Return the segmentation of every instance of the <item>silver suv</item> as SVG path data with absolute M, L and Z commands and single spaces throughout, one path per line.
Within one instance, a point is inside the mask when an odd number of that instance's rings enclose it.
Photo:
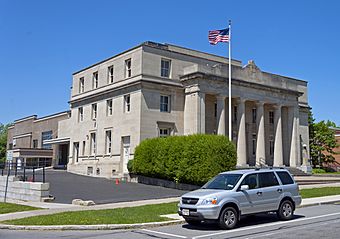
M 301 202 L 298 186 L 288 171 L 282 168 L 270 168 L 268 169 L 258 169 L 238 170 L 221 173 L 208 182 L 200 189 L 184 194 L 181 198 L 179 205 L 178 214 L 184 217 L 187 223 L 196 225 L 203 221 L 213 220 L 218 222 L 221 228 L 226 229 L 231 229 L 236 226 L 241 216 L 246 215 L 267 212 L 276 212 L 279 218 L 283 220 L 288 220 L 292 218 L 295 209 Z

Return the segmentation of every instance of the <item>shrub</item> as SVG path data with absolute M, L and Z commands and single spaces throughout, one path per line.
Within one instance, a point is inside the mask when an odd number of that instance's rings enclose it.
M 219 135 L 213 135 L 198 134 L 186 136 L 173 136 L 165 138 L 157 138 L 147 139 L 143 141 L 136 148 L 134 158 L 132 162 L 131 172 L 137 174 L 152 177 L 160 178 L 182 183 L 189 183 L 198 185 L 202 185 L 214 176 L 221 172 L 230 170 L 234 168 L 236 164 L 236 152 L 235 145 L 229 141 L 227 137 Z

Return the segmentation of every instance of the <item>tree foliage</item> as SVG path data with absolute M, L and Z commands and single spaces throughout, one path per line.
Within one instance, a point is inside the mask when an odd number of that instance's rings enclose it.
M 134 158 L 128 168 L 134 173 L 146 176 L 165 179 L 177 182 L 201 185 L 220 172 L 230 170 L 234 168 L 236 164 L 236 152 L 235 145 L 229 141 L 227 137 L 219 135 L 212 135 L 196 134 L 198 135 L 180 136 L 173 136 L 165 138 L 157 138 L 147 139 L 143 141 L 136 148 Z
M 335 137 L 335 133 L 333 128 L 337 125 L 331 121 L 321 121 L 316 124 L 312 114 L 310 111 L 309 118 L 309 126 L 310 148 L 310 155 L 312 162 L 313 166 L 319 165 L 321 166 L 328 163 L 334 162 L 335 158 L 334 157 L 334 153 L 335 155 L 334 149 L 338 147 Z
M 0 123 L 0 163 L 5 161 L 6 159 L 6 153 L 7 143 L 7 139 L 8 125 L 4 125 Z

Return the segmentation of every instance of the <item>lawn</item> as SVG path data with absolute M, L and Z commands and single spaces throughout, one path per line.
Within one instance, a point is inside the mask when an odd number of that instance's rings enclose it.
M 335 195 L 340 195 L 340 187 L 323 187 L 325 188 L 320 188 L 304 189 L 300 190 L 300 195 L 301 193 L 302 198 L 309 198 L 326 196 Z
M 27 211 L 40 209 L 41 208 L 37 208 L 23 205 L 14 204 L 10 203 L 6 203 L 0 202 L 0 214 L 10 213 L 23 211 Z
M 4 223 L 18 225 L 84 225 L 107 224 L 124 224 L 141 223 L 152 222 L 169 221 L 170 219 L 159 216 L 161 215 L 168 214 L 172 214 L 177 212 L 177 203 L 166 203 L 164 204 L 160 204 L 141 206 L 136 207 L 124 208 L 101 210 L 78 211 L 72 212 L 67 212 L 50 215 L 38 216 L 1 222 Z

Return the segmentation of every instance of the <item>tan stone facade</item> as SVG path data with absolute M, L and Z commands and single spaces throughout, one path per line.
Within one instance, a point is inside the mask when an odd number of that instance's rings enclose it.
M 39 118 L 35 115 L 29 116 L 21 119 L 15 120 L 13 124 L 8 128 L 7 151 L 8 159 L 13 162 L 18 162 L 33 166 L 40 166 L 44 165 L 49 166 L 58 164 L 58 152 L 56 146 L 45 142 L 45 140 L 58 138 L 58 122 L 69 118 L 69 111 L 59 113 Z
M 228 135 L 228 118 L 232 117 L 232 139 L 237 146 L 238 166 L 266 165 L 299 167 L 303 164 L 302 155 L 302 144 L 309 151 L 307 82 L 300 80 L 261 71 L 252 60 L 244 67 L 240 61 L 232 60 L 232 115 L 228 116 L 228 59 L 226 58 L 171 45 L 146 42 L 136 47 L 73 74 L 73 81 L 71 99 L 71 118 L 60 122 L 58 130 L 59 140 L 70 141 L 68 170 L 75 173 L 106 177 L 120 177 L 127 173 L 127 161 L 133 158 L 135 148 L 143 139 L 171 135 L 183 135 L 199 133 Z

